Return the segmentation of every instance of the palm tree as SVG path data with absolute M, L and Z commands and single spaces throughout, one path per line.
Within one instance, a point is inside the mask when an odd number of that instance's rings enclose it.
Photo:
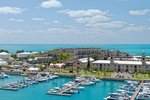
M 77 70 L 76 71 L 78 76 L 79 72 L 79 66 L 77 66 Z
M 90 57 L 88 56 L 87 68 L 89 71 L 90 69 Z

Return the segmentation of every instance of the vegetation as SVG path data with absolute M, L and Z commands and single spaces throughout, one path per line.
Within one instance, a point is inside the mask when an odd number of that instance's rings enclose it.
M 138 79 L 150 79 L 150 71 L 145 71 L 147 72 L 136 72 L 133 77 L 133 78 Z
M 53 56 L 53 58 L 51 62 L 54 63 L 62 63 L 73 58 L 73 55 L 68 53 L 61 53 L 59 54 L 55 54 L 57 55 Z
M 30 57 L 33 59 L 34 58 L 39 56 L 39 54 L 32 54 Z
M 38 65 L 37 68 L 38 68 L 42 71 L 44 71 L 45 67 L 44 65 Z
M 17 55 L 16 54 L 12 54 L 11 57 L 16 58 L 17 58 Z
M 0 52 L 4 52 L 9 53 L 9 51 L 8 50 L 0 49 Z
M 16 53 L 20 53 L 25 52 L 24 50 L 17 50 Z

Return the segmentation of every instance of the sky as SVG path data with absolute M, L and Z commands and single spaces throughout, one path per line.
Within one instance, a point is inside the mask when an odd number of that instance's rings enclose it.
M 3 0 L 0 4 L 0 44 L 150 44 L 150 0 Z

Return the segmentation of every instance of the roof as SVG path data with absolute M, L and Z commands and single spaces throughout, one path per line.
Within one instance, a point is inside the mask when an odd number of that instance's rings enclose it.
M 33 54 L 29 52 L 23 52 L 21 53 L 17 53 L 20 54 Z
M 79 59 L 80 62 L 84 63 L 88 62 L 88 58 L 83 58 Z M 90 61 L 94 61 L 94 59 L 93 58 L 89 58 Z
M 132 65 L 142 65 L 142 62 L 140 61 L 114 61 L 115 64 L 119 64 Z M 96 60 L 98 61 L 94 61 L 93 64 L 101 63 L 102 64 L 110 64 L 110 60 Z M 150 62 L 146 62 L 146 64 L 150 65 Z
M 38 71 L 40 69 L 38 68 L 31 67 L 27 70 L 34 71 Z
M 0 52 L 0 55 L 11 55 L 9 53 L 5 52 Z

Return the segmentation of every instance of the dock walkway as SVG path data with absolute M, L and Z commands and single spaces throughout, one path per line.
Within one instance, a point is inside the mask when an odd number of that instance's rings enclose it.
M 142 87 L 143 83 L 143 81 L 142 81 L 139 86 L 138 88 L 133 95 L 130 100 L 135 100 L 139 92 Z

